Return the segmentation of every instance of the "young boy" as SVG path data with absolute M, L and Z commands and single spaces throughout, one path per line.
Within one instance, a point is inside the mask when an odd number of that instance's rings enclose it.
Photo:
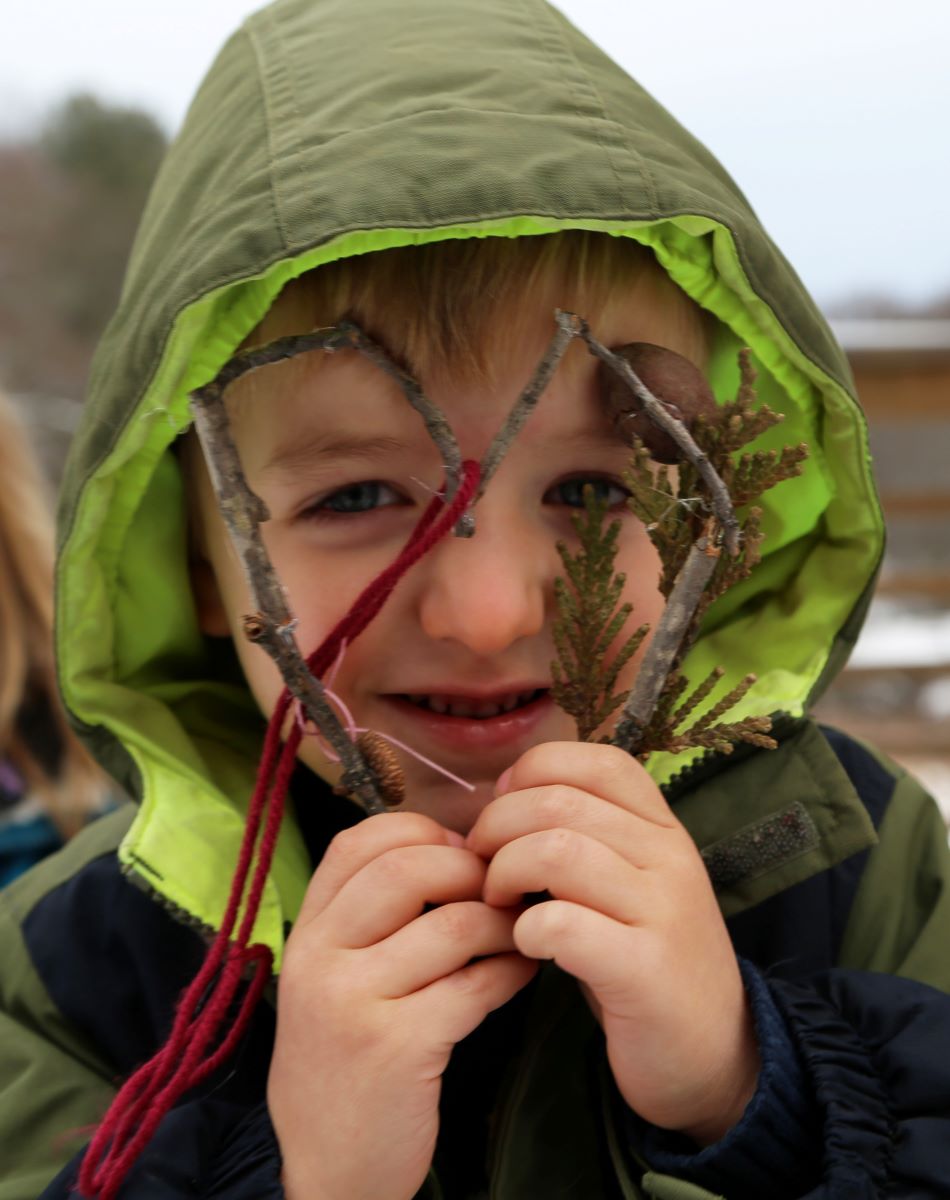
M 853 644 L 881 555 L 881 531 L 860 420 L 843 360 L 813 306 L 720 167 L 620 71 L 543 4 L 285 0 L 248 21 L 209 74 L 158 182 L 92 382 L 90 408 L 65 484 L 59 603 L 60 673 L 67 704 L 99 756 L 139 799 L 138 807 L 103 820 L 4 896 L 0 1120 L 5 1155 L 0 1200 L 70 1196 L 92 1132 L 122 1081 L 166 1043 L 177 1002 L 222 920 L 267 720 L 283 687 L 274 664 L 242 631 L 252 603 L 189 423 L 188 399 L 239 347 L 352 319 L 388 347 L 445 413 L 465 459 L 480 461 L 552 335 L 554 309 L 577 311 L 607 346 L 649 342 L 680 353 L 705 373 L 720 401 L 736 394 L 736 349 L 751 346 L 763 398 L 787 417 L 774 442 L 809 442 L 807 471 L 766 495 L 763 563 L 711 610 L 686 666 L 697 680 L 721 662 L 731 683 L 757 672 L 745 711 L 774 713 L 778 750 L 639 762 L 612 746 L 584 743 L 550 696 L 557 549 L 589 483 L 621 522 L 618 562 L 638 622 L 660 619 L 659 564 L 647 532 L 625 506 L 628 449 L 608 419 L 595 361 L 575 342 L 474 508 L 475 536 L 443 538 L 413 567 L 326 678 L 341 712 L 401 743 L 407 796 L 399 811 L 368 818 L 331 789 L 338 775 L 320 739 L 306 735 L 252 940 L 272 950 L 277 984 L 257 1005 L 232 1052 L 149 1127 L 110 1113 L 112 1169 L 93 1189 L 103 1197 L 350 1200 L 571 1197 L 942 1196 L 950 1175 L 949 863 L 939 815 L 915 784 L 861 746 L 811 723 L 805 709 Z M 394 382 L 355 351 L 314 352 L 242 377 L 225 399 L 245 477 L 269 509 L 262 533 L 308 654 L 400 551 L 445 474 L 439 454 Z

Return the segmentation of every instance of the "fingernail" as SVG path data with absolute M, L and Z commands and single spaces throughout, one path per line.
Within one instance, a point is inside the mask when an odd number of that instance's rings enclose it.
M 507 791 L 511 777 L 513 768 L 508 768 L 500 775 L 495 784 L 494 790 L 496 796 L 503 794 Z

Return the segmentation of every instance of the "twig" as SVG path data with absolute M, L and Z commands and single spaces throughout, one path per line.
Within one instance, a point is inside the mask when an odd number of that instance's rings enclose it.
M 722 527 L 725 548 L 733 558 L 739 554 L 740 528 L 728 490 L 722 480 L 683 423 L 675 417 L 669 411 L 642 382 L 624 359 L 607 348 L 594 337 L 585 321 L 575 318 L 580 324 L 579 334 L 587 344 L 591 352 L 627 384 L 641 402 L 648 417 L 674 441 L 685 459 L 692 463 L 708 488 L 713 509 Z
M 192 398 L 206 404 L 220 399 L 228 387 L 244 374 L 268 365 L 272 365 L 318 349 L 331 353 L 353 348 L 398 384 L 411 407 L 419 414 L 430 437 L 439 452 L 446 475 L 446 503 L 451 502 L 461 477 L 461 452 L 451 428 L 441 410 L 426 397 L 418 384 L 379 343 L 372 339 L 354 322 L 342 319 L 338 325 L 276 339 L 260 347 L 240 352 L 227 361 L 212 381 L 193 393 Z M 456 526 L 456 533 L 469 537 L 474 527 L 469 513 Z
M 246 373 L 319 349 L 332 353 L 344 349 L 355 349 L 396 382 L 424 424 L 441 457 L 446 475 L 446 502 L 450 501 L 460 482 L 462 466 L 461 453 L 451 428 L 439 408 L 425 397 L 419 385 L 385 351 L 353 322 L 343 320 L 339 325 L 277 339 L 264 346 L 235 354 L 209 383 L 191 394 L 191 407 L 220 510 L 240 560 L 257 612 L 244 623 L 248 636 L 263 647 L 276 664 L 289 691 L 301 704 L 341 761 L 344 787 L 370 814 L 387 809 L 374 776 L 358 746 L 354 744 L 327 701 L 323 685 L 309 669 L 293 635 L 294 619 L 259 532 L 259 525 L 270 518 L 266 505 L 248 486 L 230 430 L 224 399 L 225 389 Z M 456 524 L 456 533 L 467 537 L 475 529 L 470 513 Z
M 266 504 L 247 484 L 236 448 L 230 434 L 230 424 L 222 397 L 222 389 L 217 380 L 191 395 L 191 405 L 194 421 L 220 511 L 240 560 L 257 609 L 266 620 L 277 627 L 289 626 L 293 620 L 284 592 L 277 579 L 259 534 L 259 525 L 270 517 Z
M 445 502 L 450 503 L 455 494 L 461 477 L 462 457 L 455 435 L 440 408 L 426 397 L 416 380 L 394 361 L 387 351 L 351 321 L 342 320 L 337 327 L 348 339 L 350 345 L 398 384 L 410 405 L 421 417 L 428 433 L 441 455 L 446 479 Z M 457 524 L 455 530 L 456 535 L 468 537 L 474 533 L 474 521 L 471 513 L 466 513 Z
M 582 322 L 573 314 L 557 310 L 555 314 L 557 329 L 528 384 L 519 396 L 503 425 L 492 441 L 481 463 L 481 482 L 479 498 L 495 472 L 548 385 L 570 342 L 580 334 Z
M 635 681 L 610 741 L 631 754 L 636 754 L 641 736 L 649 723 L 666 679 L 680 652 L 684 635 L 689 627 L 698 604 L 719 560 L 720 551 L 714 540 L 714 533 L 709 529 L 693 545 L 671 591 L 659 622 L 645 654 Z
M 257 611 L 251 636 L 274 660 L 289 691 L 298 699 L 343 764 L 343 785 L 370 814 L 386 810 L 363 756 L 350 738 L 326 700 L 321 682 L 310 672 L 293 635 L 294 621 L 259 532 L 259 523 L 269 518 L 266 506 L 247 485 L 231 435 L 219 377 L 212 384 L 192 394 L 191 408 L 223 518 L 237 552 Z
M 289 691 L 303 706 L 306 713 L 329 743 L 339 759 L 343 769 L 341 790 L 358 801 L 369 815 L 390 810 L 391 805 L 387 804 L 361 749 L 350 737 L 327 701 L 322 683 L 309 669 L 292 634 L 292 627 L 277 627 L 270 624 L 256 640 L 266 649 L 278 667 Z
M 462 466 L 459 445 L 442 411 L 425 396 L 417 382 L 354 323 L 345 320 L 337 326 L 275 340 L 265 346 L 235 355 L 209 384 L 191 394 L 191 406 L 221 511 L 258 610 L 247 626 L 248 636 L 262 645 L 276 663 L 291 694 L 297 698 L 342 762 L 344 787 L 371 813 L 385 810 L 373 772 L 328 703 L 322 683 L 310 671 L 293 635 L 294 619 L 260 536 L 259 525 L 270 517 L 264 502 L 248 487 L 230 431 L 223 395 L 228 386 L 247 372 L 320 348 L 330 353 L 348 348 L 355 349 L 396 382 L 412 407 L 419 414 L 445 465 L 448 502 L 459 486 Z M 707 485 L 716 517 L 692 548 L 675 583 L 612 740 L 633 753 L 652 714 L 666 678 L 675 663 L 703 593 L 718 561 L 720 533 L 730 554 L 739 554 L 739 525 L 725 485 L 686 428 L 644 385 L 627 363 L 594 338 L 586 322 L 575 314 L 556 310 L 557 329 L 535 371 L 484 456 L 479 497 L 538 402 L 573 338 L 582 337 L 588 346 L 637 396 L 650 419 L 670 436 Z M 455 533 L 466 537 L 475 530 L 470 512 L 457 522 Z
M 276 339 L 262 346 L 237 353 L 224 364 L 214 379 L 192 394 L 208 400 L 219 398 L 236 379 L 253 370 L 280 362 L 317 349 L 323 349 L 332 353 L 351 344 L 350 334 L 337 327 L 327 327 L 299 335 L 292 335 Z

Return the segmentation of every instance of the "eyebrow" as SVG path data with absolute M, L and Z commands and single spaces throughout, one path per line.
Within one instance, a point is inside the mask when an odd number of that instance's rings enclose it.
M 629 448 L 623 436 L 613 429 L 586 428 L 554 435 L 550 440 L 552 444 L 565 444 L 576 448 L 580 451 L 593 451 L 620 447 Z
M 406 450 L 408 443 L 396 437 L 338 433 L 317 433 L 311 436 L 279 444 L 268 457 L 260 469 L 260 474 L 264 476 L 295 475 L 321 462 L 338 458 L 380 460 L 394 453 Z
M 336 459 L 359 459 L 378 462 L 393 454 L 406 451 L 412 444 L 392 436 L 324 432 L 279 444 L 269 456 L 260 469 L 260 475 L 266 477 L 295 476 L 324 462 Z M 547 439 L 549 446 L 570 446 L 582 453 L 601 451 L 627 445 L 622 438 L 612 430 L 584 428 L 576 431 L 559 433 Z

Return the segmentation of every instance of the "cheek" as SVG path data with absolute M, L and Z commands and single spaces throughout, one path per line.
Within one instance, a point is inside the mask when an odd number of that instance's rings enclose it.
M 300 655 L 306 659 L 313 653 L 347 613 L 365 584 L 359 568 L 306 553 L 283 554 L 268 547 L 269 553 L 295 623 L 294 638 Z M 335 667 L 324 673 L 325 686 L 350 709 L 360 708 L 361 681 L 364 685 L 373 661 L 385 653 L 386 646 L 378 643 L 379 636 L 385 637 L 386 618 L 396 599 L 391 596 L 384 609 L 351 646 L 346 647 Z M 231 611 L 232 628 L 245 678 L 262 712 L 270 715 L 284 686 L 284 681 L 276 664 L 263 649 L 248 642 L 243 635 L 240 613 Z M 345 713 L 338 706 L 337 715 L 345 725 Z M 304 755 L 306 761 L 313 766 L 313 755 Z
M 388 546 L 366 550 L 349 546 L 320 546 L 316 537 L 311 538 L 295 527 L 277 525 L 263 528 L 265 546 L 278 580 L 287 595 L 290 609 L 298 622 L 297 639 L 305 653 L 311 652 L 348 612 L 359 595 L 398 553 L 399 544 L 391 554 Z
M 628 545 L 623 547 L 617 557 L 616 570 L 626 573 L 626 581 L 621 599 L 632 604 L 633 610 L 620 637 L 629 637 L 641 624 L 648 624 L 652 634 L 656 629 L 665 607 L 666 601 L 659 589 L 662 568 L 658 554 L 643 530 L 638 530 Z M 623 686 L 628 687 L 636 673 L 649 641 L 649 635 L 623 673 Z
M 238 654 L 246 681 L 262 714 L 269 719 L 284 688 L 284 682 L 276 665 L 266 652 L 246 641 L 237 643 Z M 308 724 L 297 756 L 319 775 L 333 785 L 339 781 L 340 768 L 328 759 L 321 748 L 321 742 L 313 735 L 312 726 Z M 333 685 L 333 690 L 350 708 L 351 702 L 345 680 L 340 678 L 343 674 L 342 669 Z M 297 719 L 296 708 L 292 708 L 284 727 L 283 736 L 287 737 L 293 721 Z M 343 713 L 338 709 L 338 716 L 343 720 Z
M 635 605 L 630 620 L 631 624 L 654 623 L 662 612 L 665 602 L 659 588 L 662 571 L 662 565 L 658 553 L 643 529 L 635 529 L 621 547 L 616 559 L 615 570 L 626 574 L 626 581 L 623 592 L 623 599 Z
M 245 679 L 262 713 L 267 717 L 272 713 L 283 687 L 283 681 L 277 666 L 265 651 L 247 641 L 239 628 L 234 635 L 235 645 Z

